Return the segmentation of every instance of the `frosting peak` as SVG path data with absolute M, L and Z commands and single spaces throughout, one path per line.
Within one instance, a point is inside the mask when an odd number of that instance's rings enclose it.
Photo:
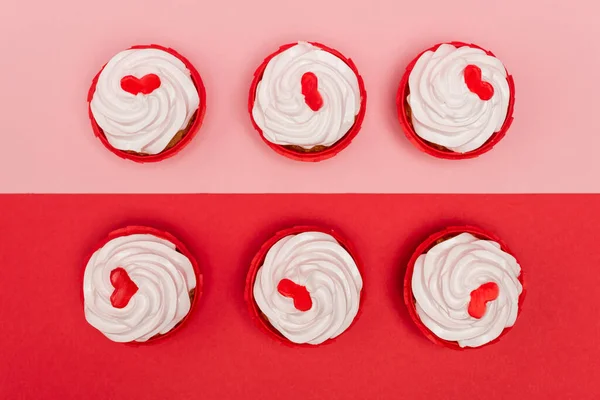
M 87 321 L 114 342 L 146 341 L 158 334 L 165 334 L 176 326 L 188 313 L 191 307 L 190 293 L 196 286 L 196 278 L 192 263 L 187 257 L 177 251 L 175 244 L 150 234 L 133 234 L 112 239 L 92 255 L 86 267 L 84 275 L 84 308 Z
M 299 234 L 284 237 L 269 249 L 262 266 L 258 270 L 253 288 L 254 300 L 273 327 L 289 340 L 295 343 L 319 344 L 339 335 L 349 327 L 358 311 L 362 286 L 362 278 L 353 258 L 331 235 L 319 232 L 304 232 Z
M 145 154 L 157 154 L 163 151 L 179 131 L 186 129 L 199 106 L 199 95 L 191 77 L 191 73 L 180 59 L 165 51 L 153 48 L 124 50 L 116 55 L 108 62 L 99 75 L 90 105 L 95 121 L 102 130 L 111 146 L 124 151 L 132 151 Z
M 318 146 L 331 146 L 343 137 L 353 126 L 361 107 L 361 97 L 357 75 L 342 59 L 325 50 L 306 42 L 300 42 L 274 56 L 268 63 L 258 84 L 252 112 L 253 119 L 267 140 L 278 145 L 295 145 L 308 149 Z
M 502 250 L 497 242 L 479 239 L 469 233 L 463 233 L 435 245 L 426 253 L 419 256 L 415 263 L 412 278 L 412 292 L 415 299 L 416 311 L 422 323 L 438 337 L 444 340 L 457 342 L 462 347 L 479 347 L 497 338 L 505 328 L 513 326 L 517 318 L 519 298 L 523 289 L 518 279 L 521 269 L 515 258 Z
M 478 48 L 467 46 L 459 47 L 449 44 L 442 44 L 434 51 L 426 51 L 417 60 L 409 77 L 409 93 L 407 100 L 411 110 L 412 123 L 415 133 L 423 139 L 458 153 L 470 152 L 480 147 L 495 133 L 501 130 L 506 118 L 511 94 L 507 79 L 507 72 L 501 61 Z

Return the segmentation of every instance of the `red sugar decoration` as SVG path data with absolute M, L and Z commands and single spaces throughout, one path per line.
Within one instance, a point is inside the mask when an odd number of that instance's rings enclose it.
M 469 65 L 464 69 L 464 74 L 465 82 L 469 90 L 474 93 L 477 94 L 480 99 L 486 101 L 492 98 L 494 93 L 494 89 L 492 85 L 488 82 L 482 80 L 482 74 L 481 70 L 478 66 L 474 65 Z
M 312 301 L 309 293 L 305 286 L 299 285 L 292 281 L 288 279 L 282 279 L 279 283 L 277 287 L 278 292 L 282 295 L 286 297 L 292 298 L 294 303 L 295 308 L 302 312 L 307 311 L 311 309 L 312 305 Z
M 499 294 L 499 289 L 498 285 L 494 282 L 489 282 L 482 285 L 478 288 L 472 291 L 470 295 L 471 299 L 468 308 L 468 312 L 471 317 L 479 319 L 483 317 L 486 311 L 487 302 L 495 300 Z
M 121 88 L 125 91 L 134 95 L 141 93 L 146 95 L 151 93 L 155 90 L 160 87 L 161 81 L 159 77 L 155 74 L 148 74 L 140 78 L 138 78 L 132 75 L 128 75 L 122 78 L 120 82 Z
M 323 100 L 318 90 L 318 78 L 313 72 L 308 72 L 303 74 L 301 78 L 302 94 L 304 95 L 306 104 L 314 111 L 318 111 L 323 105 Z
M 111 304 L 116 308 L 120 309 L 126 307 L 133 295 L 138 291 L 138 287 L 131 279 L 125 269 L 120 267 L 111 271 L 110 276 L 110 280 L 112 285 L 115 289 L 110 298 Z

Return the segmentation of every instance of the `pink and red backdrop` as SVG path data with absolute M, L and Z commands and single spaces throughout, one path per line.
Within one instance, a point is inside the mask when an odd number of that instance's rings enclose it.
M 493 193 L 516 192 L 599 192 L 597 172 L 600 168 L 597 94 L 600 89 L 600 68 L 598 4 L 592 0 L 418 1 L 379 0 L 365 1 L 329 0 L 278 1 L 106 0 L 99 2 L 69 0 L 39 1 L 3 0 L 0 15 L 0 116 L 4 151 L 0 160 L 0 192 L 70 193 L 75 192 L 220 192 L 224 193 L 305 192 L 413 192 Z M 406 64 L 422 49 L 444 40 L 473 41 L 495 52 L 516 78 L 515 123 L 496 149 L 475 161 L 451 162 L 433 159 L 415 150 L 400 130 L 395 111 L 395 93 Z M 315 40 L 330 45 L 353 59 L 363 75 L 368 93 L 368 108 L 362 131 L 348 148 L 331 160 L 314 166 L 285 159 L 266 147 L 252 127 L 246 109 L 248 91 L 254 70 L 264 58 L 282 44 L 296 40 Z M 137 165 L 119 159 L 107 151 L 92 134 L 85 103 L 88 87 L 100 67 L 115 53 L 133 44 L 153 42 L 173 47 L 189 58 L 201 73 L 207 89 L 207 114 L 201 132 L 180 155 L 159 165 Z
M 386 398 L 568 398 L 591 399 L 600 391 L 600 372 L 594 366 L 599 356 L 600 323 L 594 316 L 600 257 L 595 237 L 600 220 L 600 195 L 168 195 L 4 195 L 0 195 L 0 328 L 0 398 L 285 398 L 289 400 L 319 398 L 365 399 Z M 4 0 L 0 12 L 0 120 L 4 149 L 0 162 L 0 193 L 443 193 L 489 193 L 600 192 L 597 117 L 600 66 L 598 6 L 593 0 L 419 1 L 375 0 L 370 1 L 310 0 L 295 3 L 272 0 L 199 2 L 191 0 L 20 1 Z M 528 273 L 528 297 L 515 329 L 498 344 L 476 351 L 456 353 L 432 345 L 415 329 L 402 303 L 401 277 L 411 252 L 430 232 L 457 222 L 476 224 L 501 236 L 515 253 Z M 244 276 L 255 250 L 276 230 L 298 223 L 317 223 L 340 229 L 356 246 L 365 263 L 366 300 L 360 320 L 334 344 L 320 349 L 288 349 L 273 342 L 254 326 L 243 302 Z M 85 322 L 81 301 L 81 271 L 90 248 L 110 230 L 134 223 L 158 226 L 180 237 L 198 257 L 206 277 L 205 294 L 186 326 L 171 339 L 149 347 L 129 348 L 109 342 Z M 435 159 L 418 152 L 403 135 L 396 117 L 395 94 L 405 66 L 422 49 L 444 40 L 472 41 L 492 50 L 503 60 L 516 81 L 515 123 L 497 148 L 478 159 L 456 162 Z M 296 40 L 318 40 L 339 50 L 354 60 L 363 76 L 368 94 L 367 115 L 357 139 L 335 158 L 318 164 L 295 163 L 269 150 L 252 127 L 247 112 L 247 96 L 253 72 L 263 58 L 282 44 Z M 189 58 L 200 72 L 207 89 L 207 115 L 199 135 L 178 156 L 156 165 L 139 165 L 116 158 L 94 138 L 87 116 L 86 95 L 93 76 L 112 55 L 132 44 L 157 43 L 173 47 Z

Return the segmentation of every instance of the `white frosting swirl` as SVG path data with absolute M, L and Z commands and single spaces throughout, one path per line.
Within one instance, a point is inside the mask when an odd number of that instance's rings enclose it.
M 444 147 L 455 152 L 464 153 L 479 148 L 496 132 L 500 131 L 506 119 L 510 96 L 506 70 L 501 61 L 487 54 L 481 49 L 465 46 L 458 48 L 450 44 L 442 44 L 435 52 L 427 51 L 420 56 L 409 76 L 409 85 L 410 93 L 407 98 L 412 114 L 412 124 L 417 135 L 430 142 Z M 482 80 L 491 84 L 494 90 L 493 96 L 488 100 L 482 100 L 477 94 L 470 91 L 464 79 L 464 70 L 469 64 L 481 68 Z
M 501 249 L 499 244 L 493 241 L 479 239 L 468 233 L 463 233 L 438 244 L 416 259 L 412 280 L 412 291 L 416 301 L 416 310 L 423 324 L 441 339 L 458 342 L 461 347 L 477 347 L 496 339 L 505 328 L 513 326 L 517 318 L 519 297 L 522 291 L 522 286 L 518 279 L 521 269 L 515 258 Z M 472 291 L 489 282 L 497 283 L 500 292 L 497 299 L 487 302 L 485 314 L 479 319 L 469 316 L 468 309 Z
M 187 126 L 199 106 L 199 96 L 188 69 L 180 59 L 163 50 L 151 48 L 144 49 L 131 49 L 120 52 L 109 61 L 100 73 L 90 106 L 95 120 L 103 131 L 109 143 L 119 150 L 150 154 L 157 154 L 163 151 L 176 134 Z M 121 78 L 131 75 L 139 79 L 150 74 L 156 74 L 160 79 L 160 86 L 149 94 L 139 93 L 135 95 L 122 89 Z
M 196 287 L 196 277 L 192 264 L 188 258 L 177 251 L 173 243 L 149 234 L 135 234 L 115 238 L 94 253 L 87 264 L 84 275 L 84 308 L 87 321 L 110 339 L 116 342 L 146 341 L 156 335 L 166 333 L 175 327 L 189 312 L 191 305 L 189 292 Z M 110 298 L 115 289 L 110 282 L 111 271 L 122 267 L 139 289 L 124 308 L 116 308 L 112 306 Z
M 253 290 L 255 302 L 269 321 L 281 334 L 294 343 L 307 343 L 316 345 L 339 335 L 349 327 L 358 312 L 362 282 L 361 275 L 351 255 L 330 235 L 318 232 L 304 232 L 299 234 L 287 236 L 281 239 L 267 252 L 264 263 L 258 271 Z M 298 285 L 305 286 L 309 293 L 312 301 L 312 307 L 307 311 L 300 311 L 295 308 L 292 299 L 279 293 L 277 288 L 281 279 L 289 279 Z
M 253 118 L 267 140 L 278 145 L 296 145 L 308 149 L 318 145 L 330 146 L 342 138 L 353 126 L 361 105 L 361 96 L 356 74 L 344 61 L 329 52 L 305 42 L 300 43 L 278 54 L 268 62 L 262 78 L 257 87 L 255 100 L 252 111 Z M 306 104 L 301 85 L 301 78 L 306 73 L 313 73 L 318 79 L 318 90 L 323 100 L 323 106 L 315 112 Z

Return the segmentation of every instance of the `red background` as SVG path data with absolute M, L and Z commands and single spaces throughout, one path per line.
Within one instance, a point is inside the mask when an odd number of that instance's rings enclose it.
M 0 358 L 0 398 L 174 399 L 178 398 L 231 399 L 307 399 L 444 398 L 449 399 L 566 398 L 593 399 L 600 391 L 598 298 L 600 255 L 596 232 L 600 222 L 600 195 L 4 195 L 0 197 Z M 402 302 L 401 278 L 412 250 L 429 234 L 450 224 L 475 224 L 502 237 L 527 271 L 528 291 L 524 309 L 513 330 L 497 344 L 478 350 L 459 352 L 435 346 L 422 336 L 412 323 Z M 276 230 L 297 224 L 320 224 L 337 229 L 353 243 L 364 262 L 365 297 L 361 316 L 355 325 L 332 344 L 316 348 L 289 348 L 275 342 L 253 325 L 243 299 L 245 273 L 256 251 Z M 85 322 L 81 298 L 81 279 L 86 255 L 109 231 L 130 224 L 146 224 L 167 230 L 182 240 L 197 258 L 205 276 L 205 294 L 184 327 L 168 339 L 152 345 L 133 347 L 111 342 Z

